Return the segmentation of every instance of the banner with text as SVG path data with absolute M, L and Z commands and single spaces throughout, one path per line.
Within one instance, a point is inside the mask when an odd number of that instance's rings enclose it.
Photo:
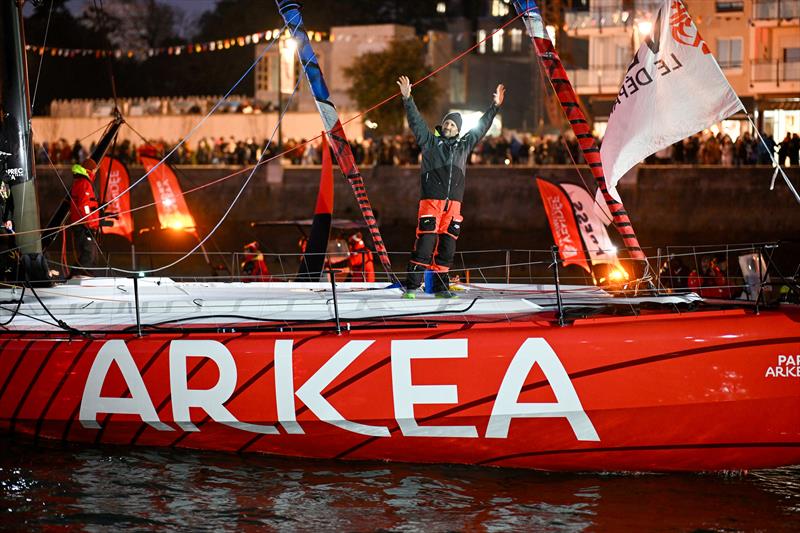
M 119 194 L 129 188 L 129 175 L 126 167 L 119 160 L 105 156 L 101 162 L 98 170 L 100 193 L 102 194 L 101 205 L 111 200 L 105 211 L 106 215 L 117 214 L 112 226 L 100 226 L 103 234 L 116 234 L 132 241 L 133 224 L 132 215 L 130 211 L 130 193 Z
M 176 175 L 167 164 L 162 164 L 156 169 L 152 170 L 158 163 L 159 159 L 139 156 L 146 171 L 150 173 L 148 177 L 155 202 L 159 221 L 161 228 L 169 228 L 179 230 L 186 230 L 194 232 L 196 227 L 195 221 L 190 213 Z
M 589 272 L 592 272 L 587 261 L 587 256 L 570 198 L 564 189 L 558 185 L 537 177 L 536 180 L 552 232 L 555 244 L 558 248 L 565 267 L 571 264 L 577 265 Z

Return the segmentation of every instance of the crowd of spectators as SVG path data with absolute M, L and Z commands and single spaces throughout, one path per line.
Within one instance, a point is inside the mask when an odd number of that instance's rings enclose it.
M 254 114 L 265 112 L 273 112 L 278 109 L 276 105 L 269 101 L 263 101 L 245 96 L 232 95 L 225 99 L 220 96 L 155 97 L 143 98 L 125 98 L 117 100 L 85 99 L 53 100 L 50 105 L 49 115 L 53 117 L 110 117 L 114 115 L 114 111 L 117 106 L 124 116 L 133 116 L 205 114 L 217 105 L 217 113 L 231 113 Z
M 746 131 L 734 141 L 729 135 L 706 132 L 691 136 L 647 158 L 645 164 L 675 164 L 736 166 L 762 164 L 770 164 L 769 149 L 783 165 L 797 166 L 800 152 L 800 136 L 788 134 L 779 144 L 769 135 L 763 135 L 764 143 Z M 532 166 L 582 163 L 582 156 L 575 136 L 570 133 L 564 136 L 549 135 L 541 136 L 512 134 L 488 138 L 481 141 L 471 155 L 470 163 L 476 165 L 513 165 Z M 262 156 L 267 140 L 219 138 L 203 138 L 195 145 L 183 144 L 170 156 L 169 163 L 183 165 L 248 165 L 275 157 L 280 152 L 276 143 L 270 144 Z M 357 164 L 361 166 L 384 165 L 415 165 L 419 163 L 420 152 L 411 135 L 397 135 L 354 140 L 350 144 Z M 51 143 L 35 144 L 36 163 L 69 164 L 82 161 L 91 153 L 93 146 L 86 146 L 77 140 L 73 143 L 61 139 Z M 318 165 L 321 161 L 321 140 L 309 142 L 305 139 L 288 139 L 283 143 L 283 165 Z M 175 145 L 162 139 L 139 144 L 124 139 L 116 147 L 115 156 L 126 164 L 138 164 L 138 156 L 143 153 L 156 156 L 169 152 Z

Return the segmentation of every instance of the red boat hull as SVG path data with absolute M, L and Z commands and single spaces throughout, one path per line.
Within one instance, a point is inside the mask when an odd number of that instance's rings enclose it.
M 255 452 L 302 457 L 474 464 L 552 470 L 611 471 L 728 470 L 800 464 L 800 309 L 789 306 L 756 314 L 742 309 L 579 320 L 565 328 L 535 321 L 351 331 L 338 336 L 334 332 L 248 333 L 127 336 L 114 335 L 86 340 L 12 334 L 0 339 L 0 428 L 38 438 L 90 443 L 180 447 L 237 452 Z

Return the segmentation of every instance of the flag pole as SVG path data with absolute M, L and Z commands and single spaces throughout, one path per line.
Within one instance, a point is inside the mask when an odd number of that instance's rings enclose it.
M 746 115 L 756 135 L 761 142 L 770 157 L 770 159 L 775 167 L 770 186 L 770 190 L 774 190 L 775 182 L 778 174 L 780 174 L 797 201 L 800 203 L 800 196 L 788 177 L 784 170 L 781 166 L 779 161 L 776 160 L 774 152 L 770 150 L 751 117 L 749 113 L 745 112 Z
M 622 203 L 613 198 L 609 193 L 598 146 L 589 129 L 587 120 L 577 101 L 577 96 L 554 46 L 545 29 L 539 8 L 534 0 L 514 0 L 513 5 L 522 18 L 531 41 L 564 112 L 577 138 L 584 157 L 607 204 L 615 225 L 631 258 L 647 263 L 647 259 L 638 241 L 627 213 Z M 649 269 L 645 267 L 645 277 Z

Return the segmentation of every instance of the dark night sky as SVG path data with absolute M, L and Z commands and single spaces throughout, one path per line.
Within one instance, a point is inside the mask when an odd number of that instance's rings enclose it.
M 204 12 L 212 9 L 216 3 L 216 0 L 160 0 L 161 2 L 181 9 L 187 13 L 194 16 L 198 16 Z M 69 0 L 68 5 L 75 16 L 82 12 L 84 7 L 88 2 L 90 5 L 92 0 Z M 30 11 L 33 5 L 29 1 L 25 7 L 26 16 Z M 107 4 L 115 0 L 104 0 L 104 3 Z

